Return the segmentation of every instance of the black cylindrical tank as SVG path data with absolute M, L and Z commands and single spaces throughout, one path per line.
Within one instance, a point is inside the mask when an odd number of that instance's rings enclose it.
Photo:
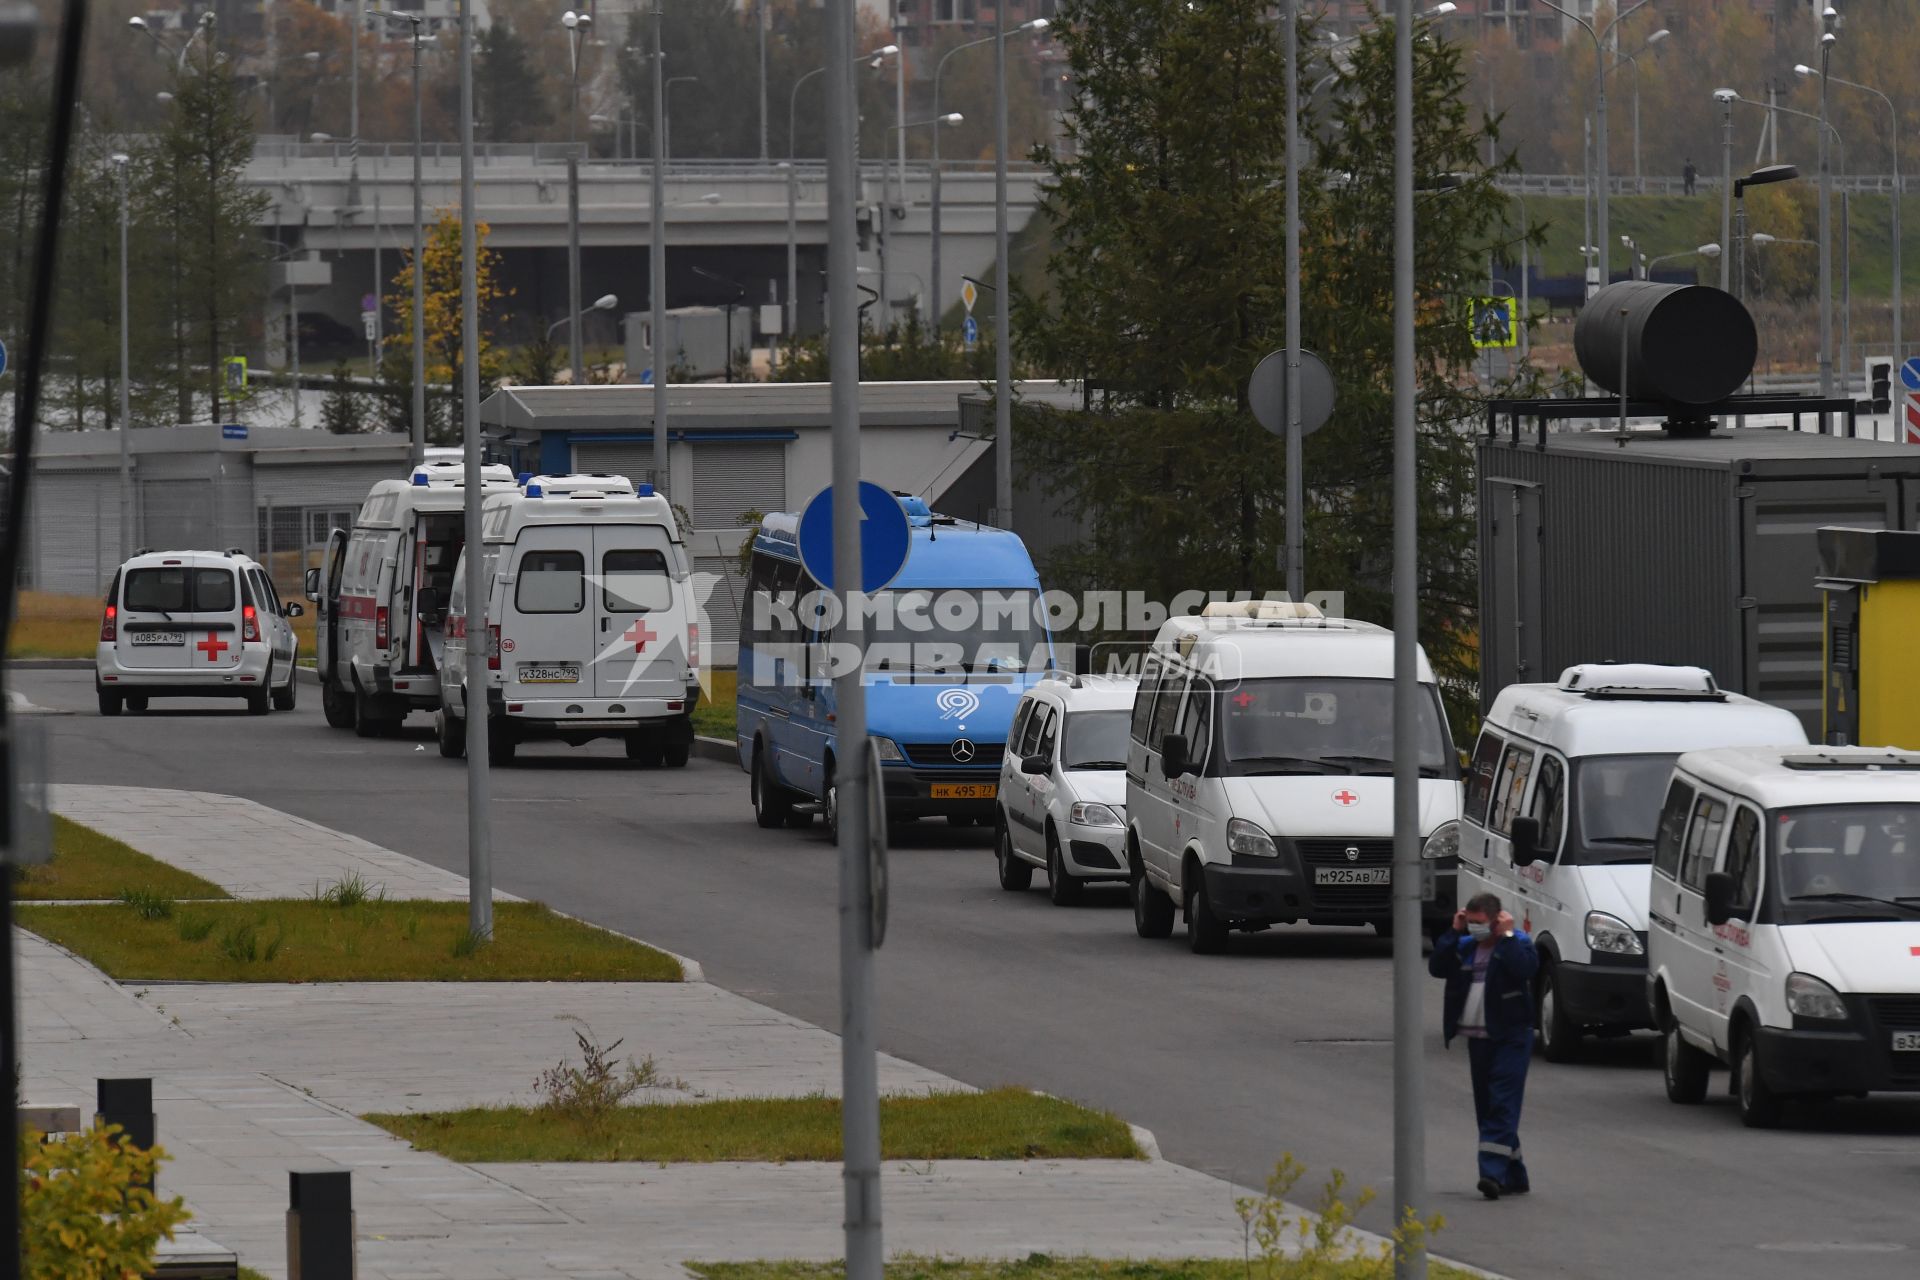
M 1711 287 L 1622 280 L 1599 290 L 1581 311 L 1574 333 L 1575 354 L 1587 377 L 1612 394 L 1620 394 L 1623 327 L 1626 341 L 1627 396 L 1681 406 L 1709 406 L 1734 394 L 1750 375 L 1757 353 L 1757 336 L 1752 318 L 1741 302 L 1730 294 Z

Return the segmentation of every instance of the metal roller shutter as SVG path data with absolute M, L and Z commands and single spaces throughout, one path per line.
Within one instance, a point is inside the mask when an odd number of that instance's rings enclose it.
M 118 472 L 53 473 L 42 470 L 33 479 L 34 491 L 29 510 L 32 546 L 25 560 L 24 586 L 53 593 L 88 596 L 100 595 L 121 561 L 119 483 Z
M 623 475 L 636 485 L 657 482 L 654 475 L 652 445 L 648 442 L 576 444 L 573 450 L 573 467 L 576 472 L 591 474 L 595 473 Z
M 692 566 L 696 597 L 701 614 L 702 642 L 710 646 L 711 663 L 721 666 L 730 666 L 737 660 L 741 604 L 745 597 L 746 580 L 740 572 L 737 558 L 724 556 L 700 556 L 693 559 Z
M 740 515 L 746 511 L 774 512 L 786 510 L 785 442 L 702 442 L 694 447 L 691 514 L 696 528 L 702 531 L 729 530 L 744 527 Z

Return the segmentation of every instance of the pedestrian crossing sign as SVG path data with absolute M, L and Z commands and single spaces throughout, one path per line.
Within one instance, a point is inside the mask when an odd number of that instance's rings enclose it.
M 1518 346 L 1518 327 L 1513 298 L 1508 297 L 1477 297 L 1469 299 L 1469 323 L 1475 348 L 1509 348 Z

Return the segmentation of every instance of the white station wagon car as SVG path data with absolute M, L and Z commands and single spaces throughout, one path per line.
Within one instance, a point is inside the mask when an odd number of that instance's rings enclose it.
M 1025 692 L 1011 724 L 998 789 L 996 852 L 1001 887 L 1013 892 L 1028 888 L 1035 866 L 1047 869 L 1051 899 L 1057 906 L 1074 903 L 1087 881 L 1125 881 L 1125 771 L 1129 720 L 1138 680 L 1118 677 L 1068 676 L 1045 680 Z

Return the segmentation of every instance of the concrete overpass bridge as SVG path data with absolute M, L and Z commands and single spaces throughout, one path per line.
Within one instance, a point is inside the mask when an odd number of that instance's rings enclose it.
M 647 248 L 657 225 L 668 239 L 667 302 L 671 307 L 786 301 L 789 169 L 756 161 L 679 160 L 666 166 L 664 207 L 651 208 L 649 163 L 595 158 L 580 163 L 582 290 L 587 301 L 611 291 L 622 300 L 618 312 L 642 311 L 648 305 Z M 262 226 L 291 249 L 311 251 L 332 264 L 330 285 L 300 291 L 302 313 L 322 312 L 358 331 L 361 302 L 366 293 L 386 294 L 411 242 L 412 154 L 409 145 L 361 144 L 356 169 L 345 145 L 261 141 L 246 180 L 271 198 Z M 533 144 L 482 147 L 476 161 L 477 216 L 490 227 L 489 244 L 502 253 L 502 279 L 512 291 L 510 337 L 523 338 L 566 314 L 567 146 Z M 897 306 L 930 305 L 932 172 L 927 163 L 908 163 L 903 191 L 893 166 L 866 160 L 861 167 L 861 203 L 876 212 L 885 207 L 887 295 Z M 993 176 L 990 164 L 942 164 L 941 306 L 958 299 L 962 275 L 983 275 L 993 261 Z M 791 169 L 799 268 L 796 295 L 800 331 L 819 328 L 827 233 L 824 162 L 802 159 Z M 458 148 L 430 143 L 423 151 L 423 193 L 428 216 L 458 206 Z M 1016 232 L 1035 209 L 1043 173 L 1022 163 L 1010 169 L 1009 217 Z M 877 288 L 881 262 L 877 237 L 861 255 L 862 283 Z M 587 339 L 594 346 L 617 342 L 613 318 L 592 316 Z M 989 293 L 977 307 L 983 321 L 994 306 Z M 272 305 L 282 315 L 288 303 L 283 294 Z

